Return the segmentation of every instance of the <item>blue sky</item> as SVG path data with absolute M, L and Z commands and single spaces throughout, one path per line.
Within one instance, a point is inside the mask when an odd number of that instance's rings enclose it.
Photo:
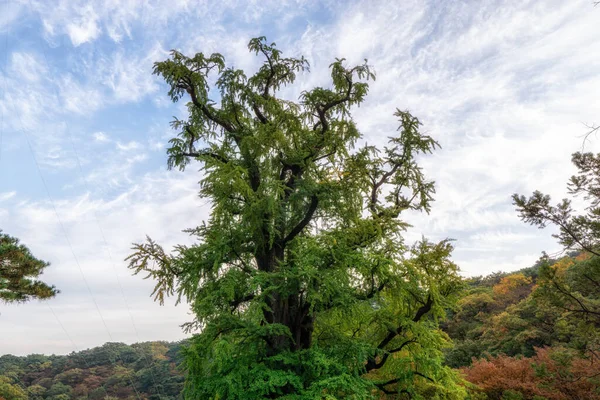
M 408 109 L 422 120 L 425 130 L 440 142 L 443 150 L 422 160 L 427 173 L 437 181 L 437 195 L 431 215 L 411 215 L 407 240 L 452 238 L 456 239 L 455 259 L 466 276 L 531 266 L 543 251 L 558 251 L 549 229 L 541 231 L 520 223 L 509 196 L 539 189 L 562 199 L 566 180 L 573 173 L 569 155 L 581 148 L 585 125 L 600 122 L 600 39 L 597 28 L 600 12 L 590 0 L 556 1 L 331 1 L 151 1 L 3 0 L 0 4 L 0 229 L 22 239 L 38 256 L 53 263 L 42 277 L 62 289 L 59 297 L 47 302 L 0 306 L 0 354 L 66 353 L 108 341 L 173 340 L 185 337 L 178 325 L 191 319 L 186 305 L 161 307 L 149 297 L 153 283 L 131 276 L 123 259 L 129 254 L 130 244 L 149 235 L 167 247 L 190 240 L 181 230 L 199 224 L 209 213 L 207 201 L 197 196 L 199 175 L 193 167 L 184 172 L 166 170 L 165 145 L 172 134 L 168 121 L 184 114 L 183 104 L 170 104 L 164 83 L 151 74 L 153 62 L 165 59 L 172 48 L 188 53 L 220 51 L 231 65 L 253 71 L 261 62 L 245 48 L 250 38 L 264 34 L 287 54 L 307 56 L 312 72 L 300 76 L 296 86 L 285 90 L 285 96 L 295 97 L 305 88 L 327 84 L 327 67 L 335 57 L 346 57 L 351 64 L 367 58 L 378 74 L 365 104 L 354 111 L 355 120 L 369 143 L 382 144 L 395 129 L 394 108 Z M 591 152 L 600 148 L 595 138 L 586 146 Z

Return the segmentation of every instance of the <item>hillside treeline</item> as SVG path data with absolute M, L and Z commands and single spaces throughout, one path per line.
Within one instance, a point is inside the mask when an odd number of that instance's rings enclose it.
M 184 375 L 179 368 L 181 361 L 180 353 L 181 343 L 148 342 L 130 345 L 119 343 L 107 343 L 102 346 L 64 356 L 34 354 L 23 357 L 5 355 L 0 357 L 0 399 L 11 400 L 59 400 L 82 399 L 96 400 L 105 399 L 170 400 L 179 399 L 183 387 Z
M 451 312 L 442 327 L 452 340 L 453 346 L 446 350 L 444 362 L 462 373 L 471 398 L 496 400 L 535 400 L 600 399 L 600 259 L 583 254 L 571 254 L 555 260 L 541 259 L 535 266 L 512 273 L 496 273 L 483 277 L 468 278 L 456 309 Z M 7 355 L 0 357 L 0 399 L 11 400 L 97 400 L 109 398 L 166 400 L 180 398 L 184 380 L 183 355 L 184 343 L 148 342 L 136 344 L 108 343 L 100 347 L 63 356 L 30 355 L 25 357 Z

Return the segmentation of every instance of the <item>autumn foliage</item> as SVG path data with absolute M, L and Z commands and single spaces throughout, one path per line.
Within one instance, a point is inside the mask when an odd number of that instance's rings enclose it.
M 528 358 L 519 358 L 500 355 L 486 359 L 474 360 L 472 366 L 463 369 L 467 380 L 479 386 L 490 400 L 511 398 L 527 400 L 537 400 L 546 399 L 551 400 L 600 399 L 600 364 L 566 349 L 538 348 L 534 357 Z

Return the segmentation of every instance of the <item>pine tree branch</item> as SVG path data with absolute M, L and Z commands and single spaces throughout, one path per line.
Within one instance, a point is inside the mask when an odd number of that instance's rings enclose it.
M 560 285 L 553 279 L 552 282 L 553 284 L 559 292 L 572 299 L 578 304 L 581 310 L 579 311 L 588 314 L 596 315 L 600 316 L 600 313 L 590 310 L 585 306 L 581 300 L 580 300 L 574 295 Z M 568 310 L 571 311 L 578 311 L 576 310 Z

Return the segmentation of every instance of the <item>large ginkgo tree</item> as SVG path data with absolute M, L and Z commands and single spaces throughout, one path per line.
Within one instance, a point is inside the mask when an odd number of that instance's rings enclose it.
M 455 264 L 448 260 L 452 249 L 449 241 L 405 244 L 402 236 L 408 225 L 402 217 L 406 211 L 429 211 L 435 187 L 416 162 L 439 147 L 435 140 L 421 132 L 421 122 L 407 111 L 395 110 L 399 130 L 390 132 L 387 147 L 366 146 L 350 112 L 364 101 L 369 81 L 376 77 L 368 63 L 349 67 L 343 58 L 331 63 L 331 86 L 303 91 L 295 102 L 282 96 L 280 91 L 308 73 L 308 61 L 302 57 L 284 57 L 281 51 L 261 37 L 251 40 L 248 47 L 265 61 L 251 77 L 241 70 L 227 67 L 223 55 L 198 53 L 191 58 L 175 50 L 167 60 L 155 64 L 154 72 L 166 81 L 172 101 L 186 100 L 188 117 L 172 121 L 177 134 L 170 142 L 168 165 L 179 169 L 200 165 L 200 196 L 211 200 L 211 216 L 188 231 L 198 239 L 193 246 L 178 246 L 170 253 L 151 240 L 135 245 L 129 267 L 155 279 L 158 301 L 171 294 L 190 303 L 195 319 L 186 326 L 197 330 L 187 351 L 187 397 L 198 399 L 366 399 L 388 394 L 416 398 L 461 398 L 463 391 L 454 373 L 442 363 L 442 349 L 449 342 L 437 323 L 453 305 L 461 285 Z

